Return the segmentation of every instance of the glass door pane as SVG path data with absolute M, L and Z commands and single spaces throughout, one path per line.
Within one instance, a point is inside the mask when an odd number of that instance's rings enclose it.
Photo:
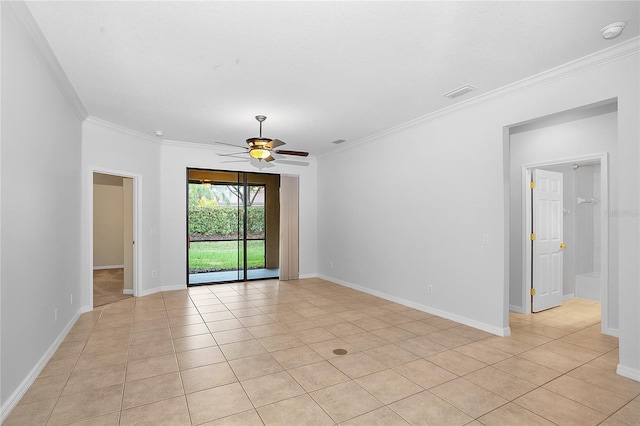
M 244 246 L 243 185 L 240 174 L 236 173 L 225 173 L 221 176 L 216 176 L 221 182 L 212 181 L 204 182 L 189 180 L 188 230 L 189 234 L 188 263 L 188 284 L 198 284 L 236 281 L 244 279 Z
M 279 278 L 278 262 L 279 218 L 279 176 L 259 174 L 190 169 L 188 187 L 188 285 L 241 281 L 252 279 Z
M 266 185 L 262 184 L 252 184 L 247 187 L 247 250 L 247 279 L 277 278 L 279 275 L 279 268 L 267 268 L 266 261 Z

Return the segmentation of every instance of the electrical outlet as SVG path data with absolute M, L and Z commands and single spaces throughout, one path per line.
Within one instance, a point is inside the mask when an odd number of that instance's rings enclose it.
M 489 235 L 487 234 L 483 234 L 483 245 L 488 245 L 489 243 Z
M 432 285 L 428 285 L 427 289 L 428 293 L 433 293 L 433 287 Z
M 157 273 L 154 269 L 151 274 L 152 278 L 155 278 L 157 275 Z
M 329 262 L 330 269 L 333 269 L 334 265 L 333 266 L 333 262 Z
M 73 294 L 70 294 L 70 304 L 73 304 Z
M 57 316 L 58 308 L 55 308 L 54 311 L 54 321 L 57 321 Z

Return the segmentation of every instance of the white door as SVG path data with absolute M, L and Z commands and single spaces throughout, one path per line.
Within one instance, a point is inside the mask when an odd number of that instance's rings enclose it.
M 532 176 L 533 180 L 532 199 L 532 243 L 533 263 L 532 268 L 533 274 L 532 311 L 537 312 L 561 305 L 563 298 L 563 214 L 563 173 L 534 169 Z

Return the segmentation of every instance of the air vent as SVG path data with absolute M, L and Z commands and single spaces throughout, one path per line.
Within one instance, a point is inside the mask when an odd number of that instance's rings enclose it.
M 330 143 L 337 144 L 341 144 L 347 141 L 343 139 L 338 139 L 333 141 Z
M 476 89 L 475 87 L 468 85 L 463 85 L 444 94 L 442 95 L 445 97 L 451 98 L 452 99 L 463 95 Z

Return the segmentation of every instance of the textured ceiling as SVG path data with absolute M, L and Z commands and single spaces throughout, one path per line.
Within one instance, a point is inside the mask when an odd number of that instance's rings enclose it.
M 639 1 L 475 2 L 392 1 L 388 2 L 278 2 L 156 1 L 30 2 L 26 3 L 90 115 L 153 136 L 156 130 L 164 131 L 163 139 L 210 144 L 216 141 L 244 145 L 244 140 L 258 134 L 257 114 L 267 115 L 263 135 L 287 141 L 286 149 L 307 150 L 318 157 L 338 147 L 330 142 L 346 138 L 347 144 L 586 55 L 638 36 Z M 600 36 L 600 28 L 614 21 L 628 21 L 622 37 L 607 41 Z M 441 95 L 466 83 L 479 89 L 451 101 Z

